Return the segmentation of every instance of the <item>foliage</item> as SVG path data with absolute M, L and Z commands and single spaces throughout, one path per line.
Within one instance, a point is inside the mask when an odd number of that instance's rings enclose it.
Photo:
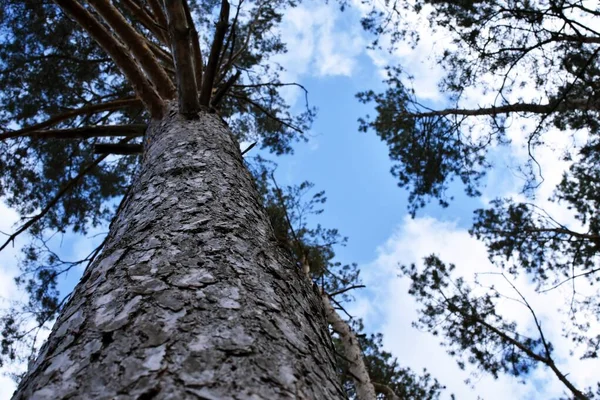
M 357 97 L 363 103 L 375 102 L 376 117 L 370 120 L 369 116 L 359 119 L 361 131 L 373 130 L 388 145 L 390 158 L 397 162 L 390 171 L 398 180 L 399 187 L 410 187 L 409 204 L 410 213 L 414 216 L 417 209 L 425 206 L 430 198 L 436 198 L 441 206 L 447 206 L 450 199 L 446 193 L 449 183 L 458 177 L 465 186 L 468 195 L 475 196 L 480 194 L 477 188 L 488 164 L 485 157 L 490 138 L 476 138 L 463 134 L 458 123 L 443 116 L 431 115 L 415 117 L 419 112 L 414 90 L 404 84 L 402 68 L 396 67 L 387 67 L 387 90 L 383 93 L 376 93 L 371 90 L 359 93 Z
M 584 137 L 584 143 L 566 150 L 564 158 L 572 163 L 550 200 L 572 211 L 579 225 L 562 221 L 530 201 L 498 198 L 488 208 L 476 210 L 471 234 L 486 244 L 491 261 L 513 278 L 524 272 L 536 284 L 539 293 L 561 288 L 569 290 L 568 319 L 562 334 L 572 340 L 576 348 L 583 347 L 582 358 L 598 357 L 598 335 L 591 327 L 599 322 L 598 295 L 598 250 L 600 243 L 598 215 L 599 154 L 600 70 L 600 32 L 596 29 L 600 11 L 595 3 L 575 0 L 523 1 L 456 1 L 418 0 L 411 2 L 387 0 L 383 8 L 379 2 L 372 2 L 373 10 L 363 21 L 363 27 L 374 35 L 373 47 L 394 52 L 401 46 L 417 46 L 422 39 L 414 24 L 416 18 L 427 19 L 431 33 L 444 32 L 449 41 L 435 60 L 445 74 L 438 87 L 448 98 L 446 108 L 435 108 L 421 102 L 412 86 L 412 79 L 401 67 L 389 66 L 383 92 L 370 90 L 357 94 L 360 101 L 375 104 L 376 116 L 360 119 L 362 131 L 372 130 L 388 144 L 390 156 L 396 163 L 392 171 L 401 186 L 411 188 L 409 209 L 413 214 L 431 198 L 438 199 L 442 207 L 448 205 L 450 182 L 459 178 L 470 196 L 478 196 L 486 171 L 493 166 L 491 152 L 500 152 L 508 142 L 507 130 L 517 133 L 516 125 L 528 123 L 521 130 L 529 160 L 517 168 L 527 177 L 522 193 L 532 198 L 544 178 L 535 150 L 544 144 L 548 130 L 559 131 L 573 139 Z M 498 301 L 505 296 L 492 287 L 481 293 L 472 288 L 461 278 L 452 277 L 453 267 L 432 255 L 424 259 L 424 268 L 403 267 L 402 271 L 412 282 L 410 292 L 422 305 L 417 326 L 437 334 L 461 367 L 471 364 L 495 377 L 505 373 L 525 380 L 534 368 L 544 365 L 564 384 L 573 398 L 589 398 L 595 396 L 591 387 L 580 392 L 555 365 L 552 345 L 544 336 L 534 311 L 513 285 L 518 301 L 526 306 L 532 318 L 532 326 L 520 327 L 497 312 Z M 479 104 L 473 106 L 469 96 L 477 94 Z M 498 273 L 511 285 L 509 277 Z
M 600 15 L 599 10 L 586 2 L 557 0 L 543 1 L 439 1 L 421 0 L 410 2 L 387 0 L 384 8 L 373 1 L 373 10 L 363 21 L 363 27 L 375 35 L 373 46 L 380 48 L 386 45 L 391 53 L 404 42 L 416 47 L 421 39 L 414 26 L 415 14 L 427 18 L 431 31 L 445 31 L 452 43 L 447 45 L 436 61 L 446 73 L 439 86 L 453 105 L 448 109 L 432 109 L 419 102 L 408 82 L 410 78 L 398 67 L 388 67 L 387 89 L 381 93 L 366 91 L 358 95 L 361 102 L 375 102 L 377 113 L 375 118 L 361 120 L 362 130 L 374 130 L 389 145 L 391 158 L 399 162 L 393 171 L 402 186 L 411 186 L 411 212 L 425 204 L 428 196 L 439 199 L 442 205 L 447 205 L 446 192 L 449 182 L 458 176 L 464 184 L 468 195 L 475 195 L 483 174 L 490 165 L 485 158 L 488 149 L 507 143 L 505 131 L 519 117 L 525 117 L 534 122 L 535 128 L 523 131 L 531 159 L 524 169 L 528 179 L 524 189 L 529 190 L 538 186 L 541 174 L 534 156 L 535 147 L 543 143 L 543 134 L 550 128 L 565 130 L 584 130 L 590 134 L 590 144 L 597 140 L 600 105 L 599 65 L 600 34 L 594 27 Z M 490 103 L 471 108 L 465 105 L 465 92 L 480 92 Z M 439 165 L 439 171 L 431 168 Z M 441 155 L 431 149 L 442 151 Z

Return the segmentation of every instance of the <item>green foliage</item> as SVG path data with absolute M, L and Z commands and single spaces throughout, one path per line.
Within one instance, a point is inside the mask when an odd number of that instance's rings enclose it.
M 467 362 L 497 378 L 501 372 L 518 377 L 525 377 L 538 363 L 516 345 L 515 341 L 533 353 L 544 352 L 542 337 L 532 338 L 518 333 L 516 323 L 507 321 L 496 312 L 496 303 L 501 295 L 495 291 L 476 296 L 462 278 L 452 279 L 451 274 L 455 266 L 445 264 L 435 256 L 431 255 L 424 260 L 424 270 L 418 271 L 415 265 L 402 267 L 402 272 L 412 280 L 409 292 L 422 305 L 418 322 L 414 324 L 418 328 L 430 330 L 434 335 L 442 337 L 442 343 L 449 348 L 448 353 L 457 357 L 459 367 L 464 369 Z M 548 347 L 550 354 L 552 349 L 548 342 Z
M 563 335 L 573 340 L 574 348 L 584 347 L 583 358 L 597 358 L 600 340 L 591 324 L 599 322 L 598 293 L 593 285 L 599 281 L 598 250 L 600 245 L 599 188 L 600 46 L 600 35 L 596 28 L 600 13 L 595 4 L 568 0 L 453 1 L 423 0 L 408 2 L 385 0 L 385 10 L 375 1 L 372 12 L 363 20 L 363 27 L 375 35 L 372 47 L 393 51 L 401 45 L 417 46 L 421 38 L 414 27 L 415 14 L 428 20 L 432 32 L 443 31 L 452 42 L 436 60 L 445 73 L 438 87 L 449 99 L 449 108 L 434 110 L 420 103 L 401 68 L 390 65 L 383 92 L 366 91 L 357 95 L 362 102 L 375 104 L 376 117 L 361 119 L 361 129 L 374 131 L 388 144 L 391 158 L 397 163 L 392 171 L 401 186 L 410 188 L 410 209 L 412 214 L 430 198 L 438 199 L 442 206 L 447 205 L 446 191 L 450 182 L 459 177 L 469 195 L 478 195 L 485 171 L 492 166 L 488 152 L 507 143 L 506 129 L 523 117 L 534 123 L 532 129 L 521 129 L 530 159 L 520 170 L 525 173 L 524 194 L 532 195 L 544 176 L 534 157 L 536 147 L 544 145 L 546 131 L 559 129 L 572 137 L 581 130 L 587 135 L 584 145 L 567 150 L 565 157 L 573 163 L 550 199 L 571 210 L 583 227 L 574 228 L 531 203 L 502 198 L 492 201 L 489 208 L 477 210 L 471 234 L 486 244 L 491 261 L 514 276 L 525 272 L 539 290 L 569 289 L 569 317 Z M 577 398 L 593 397 L 591 388 L 583 395 L 567 385 L 568 378 L 555 371 L 551 345 L 544 337 L 534 313 L 522 295 L 519 301 L 527 306 L 534 323 L 533 338 L 520 333 L 515 323 L 498 314 L 496 307 L 502 295 L 493 287 L 480 293 L 467 285 L 463 279 L 451 277 L 452 268 L 433 255 L 425 259 L 423 271 L 413 267 L 402 267 L 403 272 L 412 282 L 410 292 L 422 305 L 417 326 L 440 336 L 461 367 L 471 364 L 495 377 L 506 374 L 525 379 L 532 369 L 544 364 L 549 367 Z M 491 103 L 467 109 L 463 105 L 464 92 L 472 90 L 494 97 Z
M 109 58 L 81 28 L 67 17 L 51 2 L 24 2 L 0 1 L 0 30 L 0 88 L 0 131 L 6 132 L 47 120 L 68 110 L 134 96 L 131 88 Z M 241 70 L 245 76 L 222 106 L 220 112 L 227 119 L 239 140 L 259 140 L 262 146 L 277 154 L 289 153 L 293 142 L 303 138 L 301 133 L 308 128 L 315 112 L 309 108 L 296 116 L 278 93 L 279 71 L 268 64 L 269 57 L 286 51 L 285 46 L 273 30 L 280 21 L 284 8 L 296 5 L 294 1 L 244 3 L 247 7 L 241 12 L 229 41 L 228 54 L 240 54 L 224 75 L 232 74 L 232 67 Z M 0 145 L 0 194 L 6 196 L 7 202 L 25 217 L 42 208 L 63 185 L 94 160 L 93 145 L 97 143 L 114 142 L 116 139 L 98 138 L 88 140 L 52 141 L 19 138 L 4 140 Z M 107 222 L 113 216 L 106 204 L 124 192 L 138 161 L 137 157 L 124 157 L 115 162 L 102 162 L 82 179 L 75 189 L 61 199 L 61 207 L 54 209 L 42 224 L 44 228 L 63 231 L 69 226 L 78 231 L 83 231 L 88 223 L 95 225 Z M 64 120 L 53 127 L 60 128 L 148 122 L 148 115 L 137 106 L 123 109 L 90 114 Z M 205 50 L 212 39 L 212 14 L 218 2 L 192 2 L 192 8 L 203 11 L 198 24 L 202 28 Z
M 373 130 L 388 145 L 390 158 L 396 163 L 390 172 L 399 179 L 398 186 L 410 188 L 409 209 L 413 217 L 418 208 L 425 206 L 430 198 L 438 199 L 440 205 L 446 207 L 450 199 L 446 194 L 450 182 L 457 178 L 463 183 L 469 196 L 476 196 L 480 194 L 477 188 L 488 164 L 485 159 L 487 146 L 491 139 L 485 137 L 478 139 L 462 134 L 459 124 L 443 116 L 429 115 L 419 115 L 419 106 L 415 96 L 414 90 L 404 84 L 402 70 L 397 67 L 388 67 L 387 91 L 377 94 L 372 90 L 359 93 L 357 97 L 363 103 L 375 102 L 376 115 L 375 119 L 359 119 L 361 131 Z
M 589 270 L 595 267 L 600 236 L 592 231 L 583 234 L 569 229 L 556 221 L 549 215 L 531 203 L 515 203 L 511 200 L 497 199 L 491 202 L 493 208 L 476 210 L 476 219 L 471 233 L 486 243 L 491 259 L 503 267 L 508 267 L 509 272 L 516 275 L 521 269 L 532 275 L 532 279 L 540 284 L 552 283 L 554 285 L 570 277 L 573 270 Z
M 543 135 L 550 127 L 565 130 L 584 130 L 591 134 L 589 145 L 597 140 L 600 105 L 600 35 L 594 26 L 600 16 L 598 9 L 578 1 L 562 0 L 538 1 L 522 0 L 506 1 L 453 1 L 419 0 L 412 2 L 386 1 L 384 10 L 379 2 L 373 2 L 373 10 L 363 21 L 363 27 L 375 35 L 374 46 L 382 48 L 381 39 L 385 38 L 391 52 L 401 44 L 418 45 L 420 38 L 413 25 L 415 13 L 427 18 L 432 31 L 443 30 L 453 42 L 436 60 L 446 73 L 439 86 L 453 104 L 448 110 L 432 110 L 420 104 L 397 67 L 388 67 L 387 89 L 381 93 L 370 91 L 358 94 L 361 101 L 375 103 L 377 115 L 373 120 L 361 120 L 361 129 L 374 131 L 389 145 L 391 158 L 399 163 L 392 172 L 398 177 L 400 186 L 411 187 L 411 211 L 425 204 L 424 198 L 434 197 L 444 206 L 448 200 L 445 193 L 449 182 L 459 176 L 468 195 L 477 195 L 480 179 L 490 165 L 485 158 L 488 149 L 506 142 L 505 130 L 508 121 L 517 116 L 529 117 L 537 126 L 530 131 L 524 131 L 530 153 L 543 142 Z M 463 95 L 468 88 L 487 94 L 495 94 L 493 104 L 481 104 L 482 109 L 465 110 L 461 103 Z M 525 185 L 526 190 L 536 186 L 539 171 L 531 166 L 536 163 L 532 156 Z

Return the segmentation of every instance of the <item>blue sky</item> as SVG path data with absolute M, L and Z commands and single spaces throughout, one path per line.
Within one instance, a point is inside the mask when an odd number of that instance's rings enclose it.
M 436 85 L 443 72 L 434 65 L 432 57 L 449 45 L 444 33 L 424 35 L 422 44 L 412 51 L 407 45 L 391 55 L 364 50 L 369 37 L 361 31 L 359 21 L 361 10 L 358 0 L 342 15 L 334 4 L 325 5 L 317 1 L 308 1 L 285 16 L 282 31 L 290 52 L 277 60 L 288 69 L 287 78 L 302 84 L 309 90 L 309 102 L 318 108 L 318 115 L 310 134 L 309 142 L 296 145 L 294 155 L 271 159 L 278 163 L 277 177 L 281 184 L 294 184 L 306 180 L 313 182 L 316 190 L 325 190 L 328 198 L 324 213 L 317 218 L 323 226 L 340 229 L 341 234 L 349 237 L 348 246 L 337 251 L 340 262 L 358 262 L 368 288 L 357 293 L 351 309 L 354 314 L 365 319 L 367 330 L 383 332 L 385 347 L 394 353 L 401 363 L 417 370 L 426 367 L 460 399 L 476 399 L 479 394 L 485 399 L 528 398 L 551 398 L 559 396 L 564 390 L 550 373 L 542 369 L 534 372 L 530 384 L 522 385 L 505 376 L 496 381 L 484 375 L 475 379 L 474 389 L 462 384 L 470 373 L 458 370 L 454 361 L 431 335 L 414 330 L 409 324 L 416 318 L 415 305 L 406 292 L 409 284 L 397 276 L 399 263 L 418 263 L 426 254 L 437 253 L 446 261 L 456 263 L 460 273 L 472 278 L 474 272 L 491 270 L 483 244 L 470 237 L 466 231 L 470 226 L 473 210 L 499 194 L 519 198 L 519 182 L 507 167 L 525 158 L 518 128 L 508 134 L 514 139 L 513 146 L 499 150 L 494 156 L 499 168 L 491 172 L 482 198 L 470 199 L 463 195 L 459 184 L 451 187 L 456 199 L 446 210 L 433 204 L 420 211 L 414 220 L 407 215 L 407 192 L 399 188 L 389 171 L 392 164 L 387 155 L 387 148 L 374 133 L 358 133 L 358 118 L 372 111 L 370 106 L 360 104 L 354 95 L 363 89 L 383 89 L 381 67 L 389 63 L 402 63 L 415 77 L 415 87 L 422 100 L 440 108 L 445 102 L 443 95 L 437 92 Z M 598 364 L 583 363 L 567 356 L 569 347 L 560 340 L 560 321 L 551 318 L 563 294 L 555 293 L 553 298 L 536 296 L 524 278 L 516 282 L 523 291 L 535 297 L 534 305 L 545 320 L 545 326 L 553 330 L 562 364 L 582 386 L 593 383 Z M 568 224 L 575 224 L 571 214 L 555 205 L 545 202 L 567 164 L 556 162 L 556 152 L 550 149 L 538 153 L 548 178 L 540 190 L 539 201 Z M 19 241 L 14 249 L 0 255 L 0 296 L 12 296 L 15 292 L 11 282 Z M 90 242 L 69 237 L 64 240 L 62 249 L 66 257 L 89 252 L 94 247 Z M 528 315 L 518 306 L 507 303 L 500 307 L 525 328 L 531 323 Z M 0 230 L 8 231 L 17 217 L 3 206 Z M 483 94 L 474 92 L 470 96 L 470 106 L 482 105 L 490 99 Z M 564 137 L 557 133 L 549 136 L 548 141 L 556 150 L 565 145 Z M 61 286 L 66 293 L 74 285 L 81 271 L 74 271 Z M 0 377 L 0 400 L 9 399 L 8 380 Z M 299 107 L 304 98 L 289 91 L 284 94 Z

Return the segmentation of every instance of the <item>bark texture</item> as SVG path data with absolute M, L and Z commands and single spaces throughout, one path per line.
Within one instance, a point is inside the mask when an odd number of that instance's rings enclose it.
M 328 321 L 334 331 L 338 333 L 342 345 L 344 356 L 349 364 L 349 371 L 355 384 L 356 396 L 357 400 L 376 400 L 376 395 L 375 388 L 371 382 L 369 374 L 364 362 L 363 355 L 356 337 L 349 325 L 342 319 L 333 307 L 328 295 L 323 292 L 322 299 Z
M 236 141 L 217 115 L 201 113 L 198 120 L 186 120 L 172 108 L 162 120 L 153 122 L 148 131 L 142 167 L 121 210 L 113 222 L 103 255 L 87 269 L 43 348 L 12 399 L 341 399 L 345 397 L 337 378 L 332 346 L 320 297 L 277 243 L 250 176 L 244 166 Z

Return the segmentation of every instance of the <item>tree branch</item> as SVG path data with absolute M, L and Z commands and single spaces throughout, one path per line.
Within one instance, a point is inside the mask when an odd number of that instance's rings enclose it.
M 65 112 L 52 117 L 46 121 L 23 128 L 19 130 L 6 132 L 0 135 L 0 141 L 17 137 L 26 136 L 31 132 L 41 130 L 55 125 L 70 118 L 81 115 L 98 113 L 99 112 L 117 110 L 125 107 L 142 105 L 140 98 L 128 98 L 126 99 L 116 100 L 98 104 L 83 107 Z
M 127 78 L 151 115 L 155 118 L 161 118 L 164 110 L 164 104 L 160 96 L 148 81 L 133 59 L 129 55 L 127 49 L 113 37 L 111 33 L 99 22 L 95 18 L 91 13 L 82 6 L 73 0 L 54 0 L 58 5 L 83 28 L 87 31 L 92 38 L 106 51 Z
M 162 29 L 156 21 L 149 15 L 145 9 L 141 7 L 132 0 L 122 0 L 123 6 L 135 17 L 136 17 L 141 24 L 152 33 L 154 34 L 156 38 L 164 44 L 168 46 L 168 36 L 166 30 Z
M 344 354 L 350 365 L 349 370 L 354 380 L 357 398 L 359 400 L 376 400 L 375 389 L 371 381 L 363 359 L 362 353 L 356 337 L 350 327 L 337 313 L 331 305 L 329 296 L 323 292 L 322 295 L 322 302 L 326 312 L 327 321 L 335 332 L 339 334 Z
M 160 0 L 147 0 L 157 23 L 160 27 L 164 35 L 167 31 L 168 23 L 164 10 L 163 6 Z
M 165 0 L 171 40 L 171 47 L 175 62 L 176 72 L 177 89 L 179 102 L 179 110 L 182 115 L 189 117 L 196 116 L 200 108 L 200 104 L 198 98 L 198 88 L 195 75 L 194 64 L 192 56 L 190 28 L 187 21 L 183 4 L 184 0 Z
M 401 400 L 392 389 L 388 386 L 380 383 L 374 382 L 372 383 L 376 392 L 385 395 L 386 399 L 389 400 Z
M 202 54 L 201 51 L 198 33 L 196 29 L 195 24 L 193 20 L 187 0 L 182 0 L 186 17 L 187 23 L 191 30 L 191 41 L 192 47 L 194 68 L 197 87 L 202 84 L 203 66 Z
M 266 115 L 268 117 L 295 131 L 302 134 L 305 133 L 301 129 L 277 117 L 271 113 L 259 104 L 254 101 L 246 96 L 241 96 L 232 92 L 226 93 L 226 95 L 233 97 L 246 102 L 250 104 Z
M 97 126 L 88 126 L 79 128 L 67 129 L 41 130 L 32 131 L 19 136 L 25 136 L 37 139 L 87 139 L 101 137 L 125 136 L 136 137 L 143 136 L 147 126 L 146 124 L 133 124 L 129 125 L 119 125 Z
M 157 44 L 151 41 L 147 40 L 147 44 L 150 48 L 150 49 L 157 58 L 164 63 L 166 70 L 169 66 L 174 72 L 175 68 L 172 55 L 165 50 Z
M 338 295 L 342 294 L 346 292 L 355 289 L 364 288 L 367 286 L 363 285 L 353 285 L 329 294 L 330 297 L 334 297 Z
M 458 115 L 469 116 L 476 116 L 506 114 L 514 112 L 521 112 L 539 114 L 544 114 L 558 111 L 579 110 L 589 110 L 600 111 L 600 102 L 591 102 L 586 99 L 580 99 L 568 100 L 566 99 L 557 105 L 556 102 L 544 104 L 519 103 L 500 106 L 496 106 L 474 109 L 461 109 L 457 108 L 414 113 L 409 114 L 416 118 L 420 118 L 436 116 Z
M 506 342 L 516 347 L 529 357 L 548 366 L 565 386 L 572 392 L 576 399 L 581 400 L 588 400 L 588 397 L 578 390 L 555 365 L 552 359 L 543 356 L 536 353 L 522 343 L 487 322 L 476 313 L 472 313 L 468 318 L 473 321 L 480 324 L 498 336 Z M 454 313 L 458 313 L 463 320 L 467 317 L 458 311 L 454 311 Z M 458 310 L 459 308 L 453 305 L 454 309 Z M 450 304 L 449 300 L 445 300 Z
M 143 152 L 143 144 L 136 144 L 104 143 L 99 143 L 94 145 L 94 153 L 99 154 L 103 154 L 126 155 L 139 154 Z
M 242 72 L 238 70 L 235 74 L 230 77 L 224 84 L 220 86 L 213 97 L 211 101 L 211 106 L 216 108 L 225 95 L 239 78 Z
M 219 65 L 219 61 L 226 31 L 227 31 L 229 15 L 229 2 L 226 0 L 222 0 L 221 5 L 219 20 L 217 23 L 209 57 L 203 79 L 200 94 L 200 104 L 209 107 L 213 86 Z
M 174 98 L 175 92 L 175 87 L 166 72 L 157 61 L 147 43 L 146 39 L 135 30 L 118 10 L 111 4 L 109 0 L 87 0 L 96 10 L 114 31 L 117 35 L 130 50 L 157 89 L 160 96 L 166 100 Z
M 109 154 L 104 154 L 91 162 L 78 173 L 76 177 L 67 182 L 39 213 L 31 217 L 27 217 L 28 221 L 22 225 L 13 233 L 7 239 L 0 247 L 0 252 L 12 242 L 14 242 L 15 238 L 32 226 L 47 214 L 59 201 L 66 193 L 78 184 L 81 179 L 83 179 L 86 174 L 106 158 Z M 131 136 L 120 141 L 121 145 L 132 139 Z

